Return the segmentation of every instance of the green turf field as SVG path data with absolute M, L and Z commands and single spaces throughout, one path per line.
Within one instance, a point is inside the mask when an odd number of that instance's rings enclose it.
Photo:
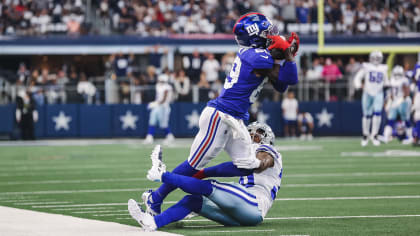
M 160 230 L 188 235 L 238 235 L 242 233 L 249 235 L 420 235 L 420 149 L 404 146 L 396 142 L 378 147 L 360 148 L 359 139 L 351 138 L 325 138 L 307 142 L 277 140 L 277 147 L 283 156 L 284 173 L 281 189 L 273 206 L 263 223 L 256 227 L 223 227 L 200 217 L 167 226 Z M 139 199 L 142 191 L 159 185 L 144 178 L 151 163 L 149 155 L 153 147 L 131 144 L 67 146 L 0 146 L 0 205 L 116 222 L 132 225 L 138 224 L 128 214 L 126 204 L 129 198 Z M 164 148 L 164 158 L 169 170 L 186 159 L 189 152 L 188 141 L 183 140 L 179 147 Z M 181 191 L 176 191 L 166 198 L 165 209 L 184 195 Z M 229 160 L 224 153 L 211 164 Z

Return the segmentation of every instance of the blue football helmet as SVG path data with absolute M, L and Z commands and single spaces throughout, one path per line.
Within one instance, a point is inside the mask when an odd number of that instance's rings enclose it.
M 254 13 L 249 13 L 242 16 L 239 19 L 235 24 L 233 28 L 233 33 L 235 34 L 235 38 L 238 44 L 245 47 L 263 48 L 267 48 L 267 35 L 278 35 L 278 30 L 267 17 L 260 13 L 252 12 Z

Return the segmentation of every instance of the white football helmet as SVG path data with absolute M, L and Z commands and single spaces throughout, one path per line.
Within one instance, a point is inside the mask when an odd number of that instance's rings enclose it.
M 272 145 L 274 144 L 275 136 L 271 128 L 267 124 L 263 124 L 256 121 L 257 122 L 253 122 L 247 126 L 248 130 L 248 131 L 252 137 L 256 135 L 260 137 L 260 144 L 267 144 Z
M 404 70 L 402 66 L 398 65 L 397 65 L 393 68 L 392 72 L 392 76 L 394 77 L 398 77 L 399 78 L 404 76 Z
M 376 65 L 381 64 L 383 59 L 383 55 L 382 52 L 378 51 L 372 51 L 369 55 L 369 60 L 372 64 Z

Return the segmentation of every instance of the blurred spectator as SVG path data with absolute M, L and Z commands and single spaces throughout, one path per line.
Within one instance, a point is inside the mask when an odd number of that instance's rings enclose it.
M 332 59 L 331 58 L 327 58 L 325 64 L 323 68 L 322 75 L 324 79 L 328 82 L 334 82 L 338 79 L 342 77 L 342 74 L 337 65 L 338 64 L 333 63 Z
M 288 96 L 283 99 L 281 107 L 282 107 L 282 111 L 284 120 L 284 131 L 285 137 L 295 137 L 296 135 L 297 118 L 298 110 L 298 102 L 293 92 L 292 91 L 288 91 L 287 95 Z
M 25 86 L 29 85 L 30 73 L 30 72 L 26 67 L 25 63 L 20 63 L 19 68 L 17 72 L 17 84 L 21 85 L 25 85 Z
M 77 85 L 77 92 L 81 95 L 83 99 L 85 104 L 92 104 L 93 102 L 93 98 L 95 97 L 96 93 L 96 87 L 89 81 L 88 81 L 85 73 L 81 73 L 80 75 L 80 79 Z
M 197 49 L 195 49 L 192 54 L 191 56 L 184 56 L 183 59 L 183 67 L 187 72 L 188 77 L 190 78 L 193 83 L 193 84 L 197 84 L 200 80 L 200 76 L 203 63 L 203 59 Z
M 22 91 L 16 99 L 16 108 L 15 117 L 19 127 L 21 131 L 21 136 L 23 140 L 35 140 L 34 128 L 34 124 L 38 121 L 38 113 L 36 109 L 36 104 L 29 91 Z
M 184 70 L 179 70 L 176 74 L 174 82 L 175 92 L 178 101 L 187 102 L 185 101 L 190 101 L 192 100 L 190 92 L 190 80 L 186 75 Z
M 312 62 L 312 67 L 307 71 L 306 75 L 306 79 L 310 81 L 314 80 L 318 80 L 322 78 L 323 65 L 321 63 L 319 58 L 314 58 Z
M 271 0 L 264 0 L 264 4 L 259 7 L 258 10 L 259 12 L 263 14 L 267 17 L 271 19 L 273 19 L 275 15 L 279 14 L 278 13 L 278 10 L 272 5 Z
M 233 52 L 227 52 L 222 58 L 221 74 L 223 75 L 219 76 L 221 78 L 226 78 L 229 74 L 232 68 L 233 62 L 234 64 L 235 57 L 235 53 Z
M 133 60 L 134 55 L 127 56 L 120 52 L 119 54 L 114 57 L 113 65 L 115 76 L 116 74 L 117 79 L 126 79 L 126 78 L 131 72 L 131 66 L 130 66 Z
M 168 50 L 167 48 L 162 46 L 158 44 L 154 45 L 154 46 L 146 48 L 146 53 L 148 56 L 149 63 L 147 64 L 154 66 L 159 74 L 162 69 L 162 68 L 166 67 L 166 61 L 162 61 L 163 57 L 163 56 L 167 54 Z
M 219 78 L 219 74 L 220 66 L 219 62 L 215 59 L 214 54 L 210 53 L 208 55 L 208 59 L 204 61 L 202 68 L 202 77 L 203 75 L 205 79 L 210 85 L 217 81 Z
M 309 4 L 306 3 L 301 0 L 297 0 L 296 3 L 296 10 L 297 22 L 302 23 L 309 23 L 310 21 L 310 13 Z
M 285 29 L 289 29 L 287 27 L 289 23 L 295 23 L 296 21 L 296 11 L 297 11 L 295 6 L 291 0 L 287 0 L 287 4 L 283 5 L 281 9 L 281 15 L 283 19 L 285 25 Z
M 303 140 L 308 140 L 308 141 L 313 139 L 313 135 L 312 134 L 314 127 L 314 123 L 312 115 L 308 112 L 299 112 L 297 120 L 299 132 L 300 132 L 300 138 L 303 142 Z

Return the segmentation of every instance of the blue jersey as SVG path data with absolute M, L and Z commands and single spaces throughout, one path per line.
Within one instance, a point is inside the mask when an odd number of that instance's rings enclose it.
M 264 85 L 269 80 L 263 76 L 258 76 L 252 72 L 256 69 L 273 69 L 274 61 L 268 50 L 255 48 L 240 48 L 235 59 L 230 72 L 226 79 L 221 93 L 219 97 L 208 102 L 208 106 L 213 107 L 236 118 L 248 120 L 249 117 L 248 110 L 251 104 L 257 100 L 258 96 Z

